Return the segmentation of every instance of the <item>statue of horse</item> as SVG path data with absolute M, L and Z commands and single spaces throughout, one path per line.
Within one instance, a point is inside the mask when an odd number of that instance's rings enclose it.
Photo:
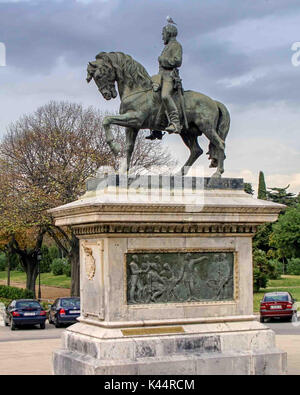
M 113 135 L 110 128 L 111 124 L 125 127 L 126 135 L 126 157 L 127 171 L 129 170 L 131 158 L 134 148 L 137 135 L 140 129 L 155 129 L 157 114 L 161 105 L 160 93 L 153 91 L 151 78 L 143 66 L 130 56 L 120 52 L 101 52 L 96 57 L 96 61 L 89 62 L 87 70 L 87 82 L 94 80 L 102 96 L 107 100 L 117 97 L 116 82 L 121 101 L 119 115 L 105 116 L 103 123 L 107 143 L 114 154 L 118 155 L 120 148 L 117 143 L 113 141 Z M 189 169 L 203 152 L 198 143 L 198 136 L 205 135 L 209 141 L 209 158 L 211 162 L 210 167 L 218 167 L 212 177 L 220 177 L 224 171 L 225 147 L 225 140 L 229 130 L 230 122 L 229 112 L 223 104 L 197 92 L 191 91 L 184 91 L 184 98 L 188 128 L 184 127 L 180 134 L 181 138 L 190 151 L 190 156 L 180 171 L 182 175 L 186 175 Z

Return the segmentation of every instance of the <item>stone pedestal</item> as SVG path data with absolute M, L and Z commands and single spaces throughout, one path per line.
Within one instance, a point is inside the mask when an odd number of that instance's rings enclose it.
M 82 199 L 52 210 L 56 225 L 71 225 L 80 242 L 81 282 L 81 315 L 78 323 L 68 328 L 63 335 L 62 349 L 54 353 L 54 374 L 63 374 L 281 374 L 286 372 L 286 354 L 276 349 L 274 332 L 256 321 L 253 311 L 252 266 L 252 238 L 259 224 L 275 221 L 282 206 L 269 202 L 255 199 L 243 191 L 243 181 L 239 179 L 200 179 L 185 177 L 138 177 L 129 179 L 112 175 L 88 181 L 86 194 Z

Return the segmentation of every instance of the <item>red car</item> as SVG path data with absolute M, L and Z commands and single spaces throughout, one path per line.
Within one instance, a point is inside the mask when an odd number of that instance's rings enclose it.
M 261 302 L 260 307 L 260 322 L 264 322 L 265 318 L 285 318 L 290 321 L 297 320 L 297 308 L 295 304 L 295 300 L 289 292 L 271 292 L 265 294 Z

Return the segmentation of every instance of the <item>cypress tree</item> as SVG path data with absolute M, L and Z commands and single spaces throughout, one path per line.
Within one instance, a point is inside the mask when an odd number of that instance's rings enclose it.
M 265 181 L 264 174 L 262 171 L 260 171 L 259 176 L 258 194 L 258 199 L 267 200 L 267 193 Z

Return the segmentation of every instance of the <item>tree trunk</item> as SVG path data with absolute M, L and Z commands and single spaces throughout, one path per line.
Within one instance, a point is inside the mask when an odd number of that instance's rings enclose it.
M 80 296 L 80 268 L 79 247 L 79 241 L 73 233 L 72 236 L 71 250 L 69 255 L 71 267 L 71 296 Z
M 36 294 L 35 289 L 36 279 L 38 275 L 38 262 L 31 256 L 25 256 L 27 257 L 22 257 L 22 261 L 24 269 L 26 273 L 26 287 L 27 289 L 32 291 L 34 295 L 34 298 L 36 298 Z
M 12 255 L 8 254 L 8 259 L 7 274 L 7 286 L 10 286 L 10 276 L 11 260 L 11 256 Z

